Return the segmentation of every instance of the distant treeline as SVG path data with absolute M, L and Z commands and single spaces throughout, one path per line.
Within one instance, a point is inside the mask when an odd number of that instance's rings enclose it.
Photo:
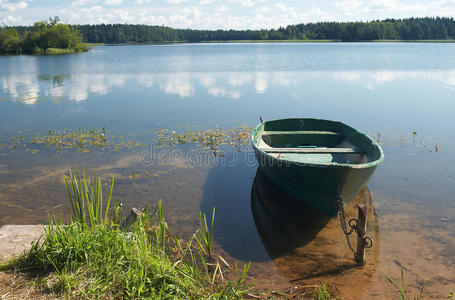
M 82 42 L 82 36 L 76 28 L 66 24 L 61 24 L 59 18 L 51 18 L 47 21 L 35 22 L 34 26 L 13 28 L 11 27 L 0 27 L 0 54 L 16 54 L 23 53 L 46 54 L 52 54 L 71 53 L 84 51 L 88 48 Z
M 440 17 L 432 18 L 391 19 L 363 22 L 323 22 L 293 25 L 277 29 L 263 30 L 207 30 L 175 29 L 164 26 L 118 24 L 74 25 L 72 27 L 82 33 L 83 42 L 116 44 L 125 43 L 147 43 L 225 41 L 234 40 L 330 40 L 353 41 L 384 40 L 442 40 L 455 39 L 455 22 L 453 18 Z M 20 32 L 26 31 L 29 27 L 15 27 Z
M 95 43 L 131 43 L 188 42 L 243 40 L 288 40 L 292 39 L 305 40 L 319 40 L 323 39 L 349 41 L 376 40 L 402 40 L 455 39 L 455 22 L 453 18 L 441 18 L 414 18 L 398 20 L 390 19 L 381 21 L 361 22 L 325 22 L 291 25 L 277 29 L 263 30 L 207 30 L 175 29 L 163 26 L 132 25 L 122 24 L 107 25 L 103 24 L 97 25 L 81 25 L 76 27 L 82 34 L 84 41 Z

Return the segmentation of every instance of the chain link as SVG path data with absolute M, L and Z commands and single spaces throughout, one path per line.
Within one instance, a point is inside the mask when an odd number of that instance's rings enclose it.
M 338 212 L 339 210 L 340 214 L 340 221 L 342 229 L 345 235 L 348 246 L 351 251 L 355 254 L 355 251 L 352 246 L 350 240 L 350 236 L 356 227 L 350 226 L 352 228 L 348 231 L 347 229 L 345 216 L 343 200 L 341 194 L 336 200 L 336 207 Z M 348 222 L 351 223 L 352 219 Z
M 359 236 L 359 231 L 357 222 L 359 221 L 356 219 L 350 219 L 348 223 L 350 229 L 348 232 L 347 228 L 343 202 L 341 194 L 336 200 L 336 206 L 337 210 L 340 214 L 340 222 L 343 232 L 345 235 L 346 239 L 349 249 L 353 252 L 356 259 L 358 258 L 358 254 L 356 252 L 353 248 L 350 240 L 350 236 L 354 230 Z M 363 243 L 365 248 L 370 248 L 373 246 L 373 242 L 371 238 L 370 237 L 365 235 L 366 236 L 361 237 L 361 239 Z

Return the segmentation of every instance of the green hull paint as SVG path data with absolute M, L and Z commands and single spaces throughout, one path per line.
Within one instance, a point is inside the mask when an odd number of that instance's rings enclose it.
M 352 200 L 367 183 L 377 166 L 384 158 L 383 151 L 377 143 L 366 135 L 340 122 L 316 119 L 285 119 L 281 120 L 268 121 L 256 127 L 252 135 L 252 143 L 259 165 L 268 178 L 283 190 L 308 206 L 330 217 L 337 217 L 337 212 L 334 200 L 341 194 L 345 204 Z M 267 148 L 262 147 L 266 141 L 266 147 L 303 149 L 307 147 L 324 147 L 333 148 L 350 146 L 363 153 L 361 157 L 355 157 L 350 154 L 307 154 L 303 153 L 281 154 L 276 155 L 267 152 Z M 318 130 L 322 134 L 317 134 Z

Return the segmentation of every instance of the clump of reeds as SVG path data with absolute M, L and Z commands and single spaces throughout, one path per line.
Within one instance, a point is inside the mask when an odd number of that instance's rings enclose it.
M 111 208 L 111 199 L 114 182 L 113 178 L 108 187 L 107 200 L 103 200 L 103 183 L 96 175 L 88 178 L 84 174 L 70 172 L 69 178 L 65 176 L 65 184 L 71 205 L 72 223 L 66 225 L 51 220 L 40 241 L 33 243 L 32 248 L 9 265 L 19 270 L 36 271 L 43 274 L 37 285 L 45 287 L 59 296 L 80 298 L 149 299 L 236 299 L 241 298 L 249 291 L 249 287 L 245 282 L 250 264 L 238 269 L 237 264 L 232 268 L 220 257 L 226 269 L 222 270 L 219 260 L 214 258 L 213 249 L 213 237 L 214 209 L 209 229 L 205 215 L 200 215 L 201 227 L 191 240 L 185 243 L 170 234 L 163 216 L 161 200 L 157 205 L 156 209 L 151 213 L 146 209 L 140 213 L 134 223 L 126 229 L 121 227 L 120 208 L 116 200 Z M 193 245 L 193 240 L 197 240 L 197 246 Z

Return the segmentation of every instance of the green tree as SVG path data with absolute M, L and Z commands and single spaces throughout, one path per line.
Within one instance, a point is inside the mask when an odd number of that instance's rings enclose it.
M 66 24 L 61 24 L 58 17 L 48 19 L 50 21 L 45 21 L 35 22 L 33 28 L 29 31 L 25 32 L 23 40 L 23 51 L 27 53 L 33 52 L 38 53 L 45 53 L 48 48 L 71 49 L 77 52 L 84 50 L 84 46 L 82 43 L 82 36 L 78 30 Z
M 17 53 L 21 51 L 21 38 L 19 34 L 16 29 L 10 28 L 0 28 L 0 53 Z

